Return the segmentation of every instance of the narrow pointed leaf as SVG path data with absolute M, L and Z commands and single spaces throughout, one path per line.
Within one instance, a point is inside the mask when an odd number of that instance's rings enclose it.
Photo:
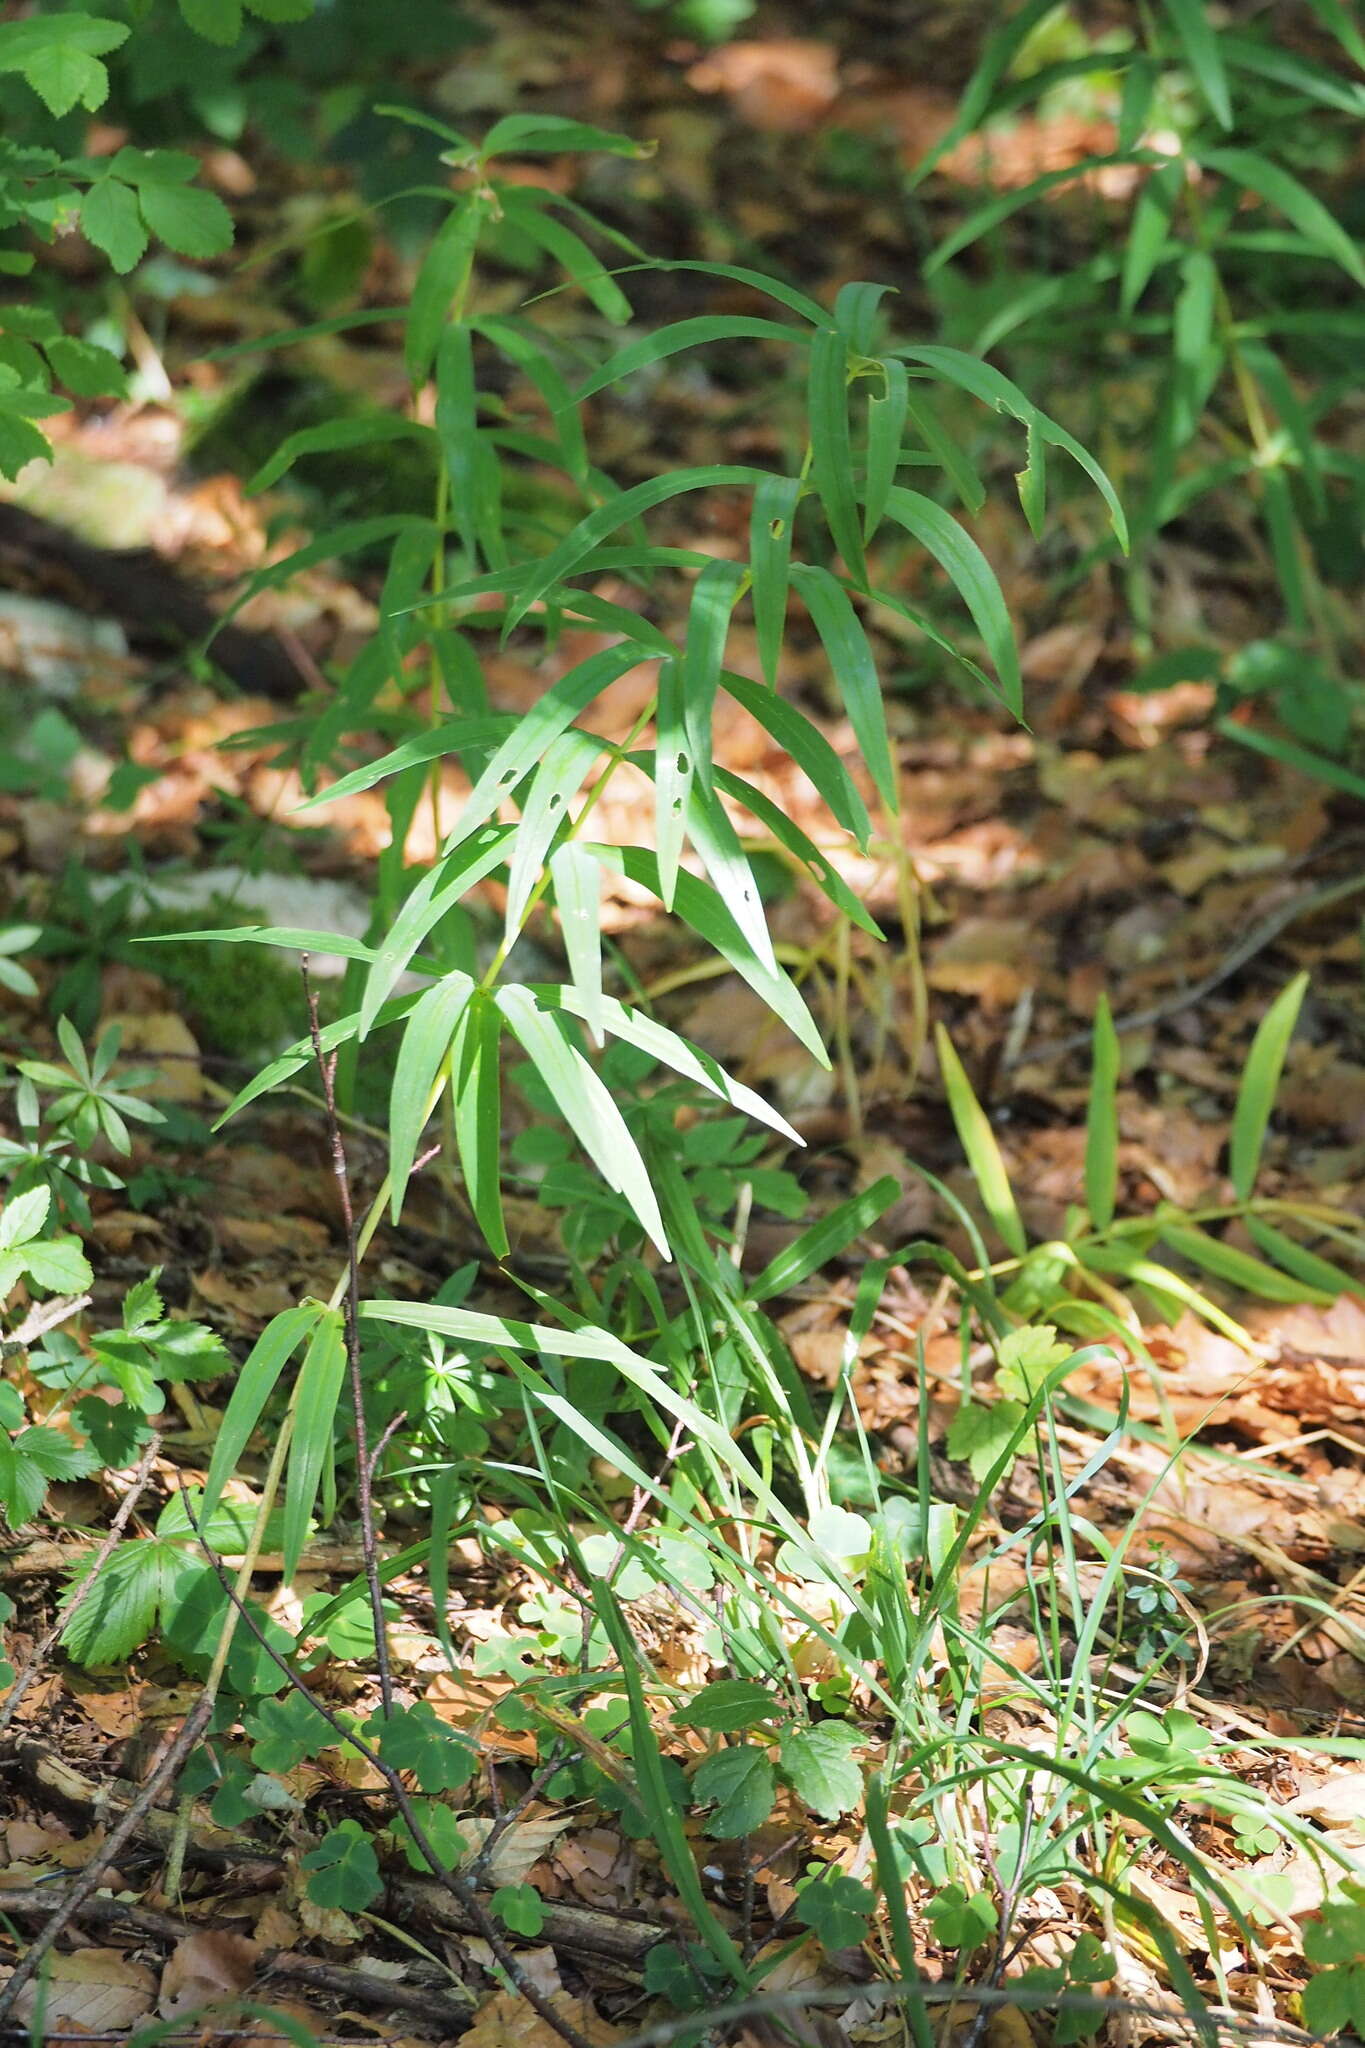
M 758 339 L 809 344 L 809 331 L 762 317 L 704 315 L 669 323 L 623 346 L 573 392 L 577 403 L 639 371 L 687 349 L 717 340 Z
M 551 845 L 570 815 L 568 804 L 606 744 L 595 735 L 571 729 L 550 742 L 533 778 L 516 832 L 509 870 L 504 936 L 509 947 L 520 931 L 528 902 Z
M 1152 173 L 1143 186 L 1134 207 L 1125 247 L 1120 293 L 1120 306 L 1125 317 L 1134 311 L 1168 244 L 1175 207 L 1187 176 L 1187 165 L 1179 157 Z
M 709 795 L 698 786 L 693 787 L 686 816 L 689 836 L 718 895 L 724 901 L 751 950 L 765 970 L 775 975 L 778 970 L 760 892 L 731 820 L 714 792 Z
M 985 487 L 965 455 L 939 421 L 931 403 L 923 402 L 910 391 L 907 374 L 906 412 L 910 423 L 923 442 L 926 450 L 941 466 L 966 509 L 974 514 L 985 503 Z M 879 520 L 885 513 L 886 493 L 879 492 Z M 887 480 L 886 492 L 895 480 L 894 475 Z M 869 459 L 869 492 L 871 488 L 871 463 Z
M 658 1377 L 658 1369 L 611 1332 L 590 1326 L 570 1330 L 520 1321 L 473 1310 L 421 1302 L 374 1299 L 361 1303 L 361 1317 L 449 1336 L 461 1342 L 503 1347 L 540 1356 L 599 1359 L 617 1365 L 631 1364 L 646 1377 L 646 1383 Z
M 530 572 L 522 572 L 520 586 L 509 606 L 505 632 L 510 632 L 556 585 L 570 577 L 603 539 L 649 510 L 670 499 L 698 489 L 750 488 L 760 483 L 767 472 L 741 465 L 714 465 L 669 472 L 634 486 L 587 516 Z
M 1280 165 L 1255 152 L 1241 149 L 1221 149 L 1203 152 L 1199 158 L 1204 167 L 1259 196 L 1287 218 L 1308 243 L 1347 272 L 1358 283 L 1365 286 L 1365 254 L 1342 225 L 1314 194 Z
M 833 321 L 836 328 L 844 337 L 850 354 L 866 356 L 871 353 L 877 313 L 882 299 L 893 288 L 888 285 L 865 281 L 851 281 L 839 289 L 833 310 Z
M 501 1094 L 499 1052 L 503 1017 L 491 997 L 476 989 L 459 1021 L 451 1054 L 451 1095 L 461 1170 L 471 1209 L 488 1245 L 498 1258 L 507 1257 L 510 1247 L 506 1229 L 501 1192 Z
M 339 418 L 290 434 L 276 449 L 272 456 L 250 479 L 245 488 L 248 495 L 254 496 L 273 487 L 300 458 L 313 454 L 345 450 L 405 439 L 412 439 L 429 442 L 434 438 L 430 428 L 398 415 L 377 411 L 357 418 Z
M 468 278 L 478 237 L 485 219 L 487 202 L 472 192 L 455 205 L 429 244 L 416 280 L 408 310 L 404 349 L 409 378 L 414 388 L 422 384 L 431 369 L 442 329 L 456 294 Z
M 816 1026 L 795 985 L 780 967 L 774 972 L 765 967 L 752 950 L 722 898 L 710 886 L 683 870 L 678 875 L 675 903 L 676 913 L 731 964 L 824 1068 L 831 1062 Z M 590 849 L 606 869 L 621 873 L 658 895 L 659 881 L 656 856 L 648 849 L 597 845 Z
M 294 1434 L 291 1442 L 283 1508 L 281 1549 L 285 1582 L 292 1582 L 308 1536 L 310 1522 L 321 1486 L 332 1460 L 335 1418 L 346 1362 L 341 1312 L 327 1311 L 311 1339 L 300 1370 L 294 1401 Z
M 1239 1199 L 1249 1200 L 1254 1186 L 1265 1137 L 1285 1059 L 1309 981 L 1307 972 L 1296 975 L 1271 1005 L 1257 1029 L 1242 1076 L 1232 1122 L 1229 1155 L 1229 1174 Z
M 602 1045 L 604 1037 L 602 974 L 601 871 L 598 862 L 577 842 L 567 841 L 555 849 L 550 862 L 555 897 L 572 984 L 578 1000 L 575 1006 L 598 1046 Z
M 722 669 L 731 616 L 745 574 L 741 565 L 718 559 L 701 572 L 694 587 L 680 672 L 683 718 L 695 780 L 704 791 L 710 792 L 713 706 Z
M 520 718 L 484 768 L 446 839 L 442 858 L 489 819 L 542 757 L 552 742 L 613 682 L 645 657 L 639 647 L 618 644 L 601 650 L 571 668 Z
M 750 526 L 750 567 L 754 621 L 762 670 L 769 689 L 775 689 L 788 603 L 789 567 L 794 519 L 802 488 L 800 479 L 768 474 L 754 490 Z
M 542 248 L 585 293 L 597 310 L 616 325 L 626 324 L 632 317 L 632 309 L 620 287 L 583 240 L 575 232 L 549 212 L 545 204 L 527 190 L 502 187 L 499 192 L 499 202 L 508 220 Z
M 952 1117 L 986 1211 L 1006 1247 L 1019 1258 L 1025 1256 L 1029 1245 L 996 1138 L 944 1027 L 939 1024 L 935 1035 L 940 1068 Z
M 900 1184 L 893 1175 L 884 1175 L 863 1191 L 839 1204 L 833 1211 L 800 1233 L 747 1287 L 748 1297 L 756 1303 L 786 1292 L 819 1270 L 875 1225 L 903 1192 Z
M 688 806 L 694 779 L 695 763 L 687 730 L 681 664 L 675 659 L 661 662 L 656 719 L 657 743 L 655 758 L 655 841 L 659 866 L 661 898 L 666 910 L 672 911 L 679 864 L 686 835 Z
M 487 825 L 440 860 L 414 887 L 373 959 L 360 1010 L 359 1040 L 365 1040 L 399 976 L 407 969 L 423 939 L 472 887 L 506 860 L 516 828 L 508 825 Z
M 865 632 L 846 590 L 826 569 L 803 564 L 792 570 L 792 583 L 808 609 L 828 657 L 837 687 L 867 768 L 890 815 L 896 816 L 899 810 L 897 773 L 886 725 L 882 686 Z
M 889 493 L 888 514 L 908 530 L 938 561 L 970 611 L 996 671 L 1003 698 L 1015 716 L 1022 719 L 1022 685 L 1017 648 L 1007 608 L 997 578 L 977 544 L 954 519 L 930 499 L 898 485 Z
M 1209 107 L 1221 127 L 1227 130 L 1234 125 L 1227 79 L 1219 49 L 1219 36 L 1214 26 L 1207 0 L 1165 0 L 1165 7 L 1183 47 L 1192 72 Z
M 1335 1294 L 1317 1291 L 1194 1226 L 1162 1222 L 1161 1239 L 1178 1256 L 1240 1291 L 1275 1301 L 1315 1300 L 1319 1305 L 1330 1305 Z
M 730 1076 L 712 1056 L 646 1014 L 603 995 L 600 1014 L 606 1032 L 640 1049 L 673 1071 L 767 1126 L 791 1143 L 800 1146 L 805 1142 L 765 1098 Z M 537 985 L 532 992 L 542 1009 L 560 1009 L 583 1017 L 583 1002 L 580 992 L 570 985 Z
M 1344 1293 L 1360 1291 L 1359 1272 L 1353 1275 L 1305 1247 L 1258 1216 L 1246 1217 L 1246 1229 L 1253 1240 L 1280 1269 L 1333 1299 Z
M 750 811 L 781 845 L 798 859 L 837 910 L 879 942 L 886 936 L 823 850 L 766 794 L 731 771 L 715 769 L 715 787 Z
M 413 1008 L 396 1060 L 390 1098 L 390 1213 L 393 1223 L 398 1221 L 421 1135 L 434 1106 L 432 1098 L 438 1075 L 449 1053 L 457 1025 L 475 985 L 469 976 L 456 971 L 421 995 Z
M 1120 1061 L 1120 1048 L 1107 997 L 1102 992 L 1097 1008 L 1092 1033 L 1092 1072 L 1088 1107 L 1085 1164 L 1086 1201 L 1092 1225 L 1101 1231 L 1107 1230 L 1115 1214 L 1118 1166 L 1118 1130 L 1116 1098 Z
M 559 1109 L 607 1184 L 628 1202 L 645 1231 L 665 1259 L 672 1257 L 649 1174 L 617 1105 L 592 1068 L 569 1042 L 556 1017 L 541 1010 L 528 989 L 509 985 L 498 990 L 494 998 L 506 1022 L 524 1048 Z
M 869 544 L 882 520 L 889 490 L 894 483 L 901 453 L 901 444 L 909 407 L 908 373 L 902 360 L 889 356 L 880 362 L 885 384 L 881 392 L 869 389 L 866 474 L 864 490 L 863 539 Z
M 866 587 L 867 571 L 855 493 L 851 437 L 848 410 L 848 347 L 844 336 L 832 327 L 818 329 L 812 339 L 807 402 L 811 455 L 811 475 L 825 513 L 832 539 L 851 577 L 860 587 Z
M 286 1362 L 315 1325 L 323 1311 L 320 1303 L 309 1301 L 279 1314 L 265 1327 L 239 1371 L 218 1430 L 200 1508 L 200 1520 L 207 1522 L 218 1506 L 226 1483 L 236 1472 Z
M 805 773 L 839 823 L 851 834 L 862 852 L 866 852 L 871 836 L 871 822 L 863 798 L 837 753 L 820 730 L 776 692 L 728 670 L 721 679 L 726 692 L 760 724 Z
M 456 719 L 416 735 L 371 763 L 367 763 L 320 790 L 296 807 L 296 814 L 366 790 L 381 781 L 432 760 L 466 752 L 490 755 L 516 729 L 517 721 L 512 715 L 496 715 Z

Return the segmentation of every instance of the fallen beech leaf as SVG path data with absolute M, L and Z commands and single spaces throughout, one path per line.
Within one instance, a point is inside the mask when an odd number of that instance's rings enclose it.
M 130 1961 L 115 1949 L 92 1948 L 55 1956 L 43 1995 L 43 2022 L 49 2035 L 63 2027 L 82 2028 L 92 2033 L 114 2034 L 130 2026 L 151 2011 L 156 1988 L 155 1974 L 147 1967 Z M 23 1987 L 16 2004 L 16 2016 L 27 2023 L 37 2012 L 40 1986 L 31 1982 Z
M 480 2009 L 471 2027 L 462 2037 L 462 2048 L 560 2048 L 561 2037 L 515 1992 L 497 1992 Z M 555 2008 L 589 2040 L 604 2047 L 623 2038 L 620 2031 L 610 2026 L 584 2001 L 561 1994 L 553 2000 Z
M 498 1837 L 487 1871 L 488 1882 L 494 1887 L 520 1883 L 548 1851 L 560 1834 L 572 1824 L 572 1815 L 562 1815 L 523 1821 L 510 1826 Z M 478 1855 L 493 1825 L 492 1820 L 462 1817 L 459 1823 L 461 1835 L 469 1845 L 469 1861 Z
M 230 1931 L 209 1928 L 195 1931 L 179 1943 L 164 1967 L 156 2008 L 163 2018 L 176 2018 L 245 1991 L 253 1977 L 260 1952 L 256 1942 Z

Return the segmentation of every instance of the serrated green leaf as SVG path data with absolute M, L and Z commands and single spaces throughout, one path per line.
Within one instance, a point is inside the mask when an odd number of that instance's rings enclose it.
M 147 1538 L 125 1538 L 113 1554 L 100 1563 L 95 1586 L 63 1629 L 62 1646 L 83 1666 L 101 1666 L 121 1662 L 153 1638 L 160 1617 L 174 1604 L 180 1588 L 209 1569 L 196 1563 L 182 1544 Z M 80 1588 L 91 1567 L 89 1563 L 75 1576 L 66 1596 L 67 1603 Z
M 705 1823 L 705 1833 L 713 1839 L 734 1839 L 754 1832 L 770 1816 L 776 1796 L 776 1782 L 773 1767 L 765 1751 L 746 1744 L 723 1750 L 702 1762 L 693 1779 L 693 1790 L 699 1802 L 714 1803 L 714 1810 Z
M 949 1428 L 947 1450 L 950 1458 L 967 1464 L 974 1480 L 982 1486 L 1018 1435 L 1026 1410 L 1022 1404 L 1013 1400 L 1000 1400 L 990 1404 L 971 1401 L 960 1407 Z
M 54 117 L 64 116 L 79 104 L 92 113 L 105 103 L 109 86 L 107 67 L 97 60 L 123 45 L 129 33 L 128 26 L 74 11 L 55 20 L 36 17 L 0 23 L 0 73 L 20 73 Z
M 1287 1052 L 1310 980 L 1306 971 L 1294 977 L 1272 1004 L 1257 1028 L 1242 1076 L 1232 1121 L 1229 1154 L 1229 1174 L 1238 1197 L 1245 1202 L 1252 1195 L 1266 1134 Z
M 863 1787 L 862 1771 L 852 1755 L 862 1739 L 859 1731 L 845 1722 L 832 1720 L 813 1725 L 792 1727 L 783 1734 L 779 1747 L 779 1766 L 783 1776 L 806 1805 L 821 1818 L 834 1819 L 852 1810 L 861 1802 Z
M 199 187 L 146 182 L 140 189 L 139 196 L 142 217 L 147 229 L 175 253 L 202 260 L 224 253 L 233 243 L 233 225 L 230 213 L 217 195 Z
M 734 1733 L 766 1725 L 779 1710 L 770 1687 L 748 1679 L 726 1679 L 707 1684 L 671 1716 L 676 1724 L 714 1733 Z
M 81 204 L 80 217 L 82 230 L 89 241 L 107 255 L 114 270 L 124 275 L 133 269 L 146 251 L 148 239 L 136 195 L 129 186 L 111 177 L 106 177 L 90 188 Z

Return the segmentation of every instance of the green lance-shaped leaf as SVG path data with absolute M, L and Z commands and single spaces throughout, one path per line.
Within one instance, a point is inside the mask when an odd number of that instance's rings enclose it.
M 478 238 L 487 215 L 488 199 L 473 191 L 457 202 L 431 241 L 419 270 L 408 309 L 404 350 L 409 379 L 414 389 L 421 385 L 431 370 L 442 330 L 456 294 L 468 279 Z
M 887 511 L 937 559 L 970 611 L 996 671 L 1003 699 L 1016 717 L 1022 718 L 1022 684 L 1018 654 L 1008 610 L 996 576 L 976 543 L 954 519 L 929 498 L 898 485 L 889 492 Z
M 775 688 L 787 612 L 790 559 L 794 519 L 802 488 L 800 479 L 773 475 L 765 476 L 753 493 L 750 527 L 750 569 L 755 629 L 763 675 L 770 690 Z
M 715 465 L 687 469 L 652 478 L 616 496 L 583 519 L 557 547 L 530 568 L 509 606 L 503 635 L 511 632 L 542 598 L 573 574 L 602 540 L 647 511 L 672 498 L 700 489 L 752 488 L 762 481 L 767 472 L 741 465 Z
M 943 469 L 965 508 L 972 513 L 979 511 L 986 498 L 985 487 L 968 458 L 939 420 L 932 401 L 923 401 L 910 392 L 907 372 L 905 415 L 924 444 L 926 450 Z M 885 479 L 885 487 L 878 490 L 878 521 L 884 516 L 887 492 L 896 479 L 893 473 Z M 869 447 L 869 496 L 872 489 L 872 451 Z M 887 357 L 887 364 L 899 361 L 897 357 Z
M 793 586 L 807 606 L 828 657 L 835 681 L 866 766 L 888 811 L 895 816 L 899 810 L 897 774 L 887 730 L 882 686 L 868 640 L 851 600 L 838 580 L 822 567 L 799 565 L 790 572 Z
M 578 843 L 569 839 L 555 849 L 550 858 L 550 868 L 572 986 L 578 999 L 576 1007 L 598 1047 L 604 1042 L 602 971 L 601 870 L 597 861 Z
M 498 199 L 506 218 L 545 251 L 586 295 L 603 316 L 615 324 L 626 324 L 633 317 L 630 303 L 601 262 L 577 234 L 549 212 L 546 202 L 528 189 L 502 187 Z
M 678 875 L 675 902 L 676 912 L 692 929 L 727 960 L 823 1067 L 830 1065 L 829 1056 L 815 1024 L 794 983 L 781 968 L 770 970 L 755 954 L 723 899 L 708 885 L 684 870 Z M 598 844 L 591 848 L 596 858 L 609 870 L 619 873 L 659 894 L 658 862 L 651 850 L 633 847 L 621 848 Z
M 871 821 L 860 792 L 827 738 L 812 722 L 776 692 L 728 670 L 722 674 L 722 684 L 728 694 L 759 723 L 807 776 L 840 825 L 851 834 L 861 851 L 866 852 L 871 838 Z
M 758 339 L 809 344 L 809 331 L 765 318 L 704 315 L 673 322 L 640 337 L 619 349 L 572 393 L 576 403 L 620 382 L 626 377 L 690 348 L 718 340 Z
M 920 365 L 1027 426 L 1036 419 L 1039 434 L 1049 445 L 1058 447 L 1071 456 L 1095 484 L 1109 511 L 1111 524 L 1121 547 L 1127 552 L 1129 542 L 1126 518 L 1117 494 L 1106 473 L 1089 451 L 1055 420 L 1035 406 L 1013 382 L 990 364 L 964 351 L 935 344 L 907 344 L 888 351 Z
M 511 153 L 517 155 L 545 153 L 603 153 L 644 160 L 654 154 L 655 145 L 567 117 L 543 113 L 504 115 L 484 136 L 479 153 L 485 163 L 496 155 Z
M 390 1215 L 397 1223 L 421 1136 L 432 1109 L 432 1091 L 450 1049 L 457 1025 L 475 986 L 470 976 L 456 971 L 422 993 L 411 1012 L 395 1064 L 390 1101 Z
M 1188 174 L 1186 162 L 1178 158 L 1153 171 L 1141 189 L 1132 216 L 1125 248 L 1120 291 L 1120 306 L 1125 318 L 1135 310 L 1155 269 L 1168 248 L 1173 215 Z
M 776 975 L 778 968 L 758 886 L 733 824 L 718 797 L 694 785 L 688 803 L 687 824 L 689 836 L 720 898 L 724 901 L 754 955 L 766 971 Z
M 992 106 L 997 86 L 1009 73 L 1013 62 L 1037 23 L 1054 10 L 1050 0 L 1024 0 L 1024 4 L 987 35 L 978 64 L 962 93 L 955 120 L 938 142 L 921 158 L 910 175 L 911 187 L 917 186 L 956 144 L 978 127 Z
M 275 1316 L 262 1332 L 240 1370 L 217 1434 L 199 1514 L 205 1523 L 215 1511 L 227 1481 L 234 1475 L 287 1360 L 312 1330 L 323 1311 L 320 1303 L 306 1302 Z
M 848 407 L 849 351 L 845 336 L 833 327 L 818 329 L 812 339 L 807 400 L 811 455 L 811 475 L 822 504 L 833 541 L 855 583 L 866 588 L 867 570 L 856 498 Z
M 422 940 L 477 882 L 483 879 L 505 861 L 516 828 L 508 825 L 487 825 L 444 857 L 418 881 L 374 956 L 361 1005 L 358 1036 L 362 1041 L 369 1033 L 400 975 L 407 970 Z
M 1204 167 L 1257 195 L 1286 217 L 1309 245 L 1344 269 L 1358 284 L 1365 285 L 1365 259 L 1359 245 L 1321 201 L 1283 167 L 1256 152 L 1240 149 L 1220 149 L 1201 152 L 1199 160 Z
M 1219 48 L 1220 38 L 1213 24 L 1207 0 L 1165 0 L 1165 9 L 1171 20 L 1203 97 L 1221 127 L 1226 130 L 1233 127 L 1233 116 L 1227 78 Z
M 1309 982 L 1307 973 L 1300 973 L 1282 990 L 1258 1026 L 1241 1079 L 1232 1122 L 1229 1156 L 1229 1174 L 1239 1199 L 1250 1199 L 1285 1059 Z
M 569 800 L 580 787 L 590 767 L 600 756 L 606 743 L 593 734 L 571 728 L 550 743 L 532 780 L 515 838 L 509 872 L 504 938 L 509 946 L 520 931 L 530 897 L 551 845 L 569 818 Z
M 1087 1205 L 1092 1225 L 1101 1231 L 1107 1230 L 1115 1214 L 1118 1170 L 1118 1127 L 1116 1098 L 1120 1061 L 1119 1043 L 1106 995 L 1100 994 L 1092 1031 L 1092 1069 L 1087 1118 L 1087 1138 L 1084 1173 Z
M 569 1041 L 558 1018 L 541 1010 L 528 988 L 511 985 L 499 989 L 494 998 L 506 1022 L 532 1061 L 559 1109 L 609 1187 L 625 1199 L 664 1258 L 672 1257 L 647 1168 L 615 1102 L 593 1069 Z
M 334 1440 L 335 1418 L 346 1364 L 345 1343 L 341 1310 L 327 1311 L 312 1336 L 301 1367 L 294 1401 L 294 1432 L 290 1449 L 283 1507 L 282 1538 L 283 1569 L 286 1582 L 292 1580 L 308 1536 L 309 1527 L 320 1489 L 325 1493 L 327 1519 L 334 1506 Z
M 714 771 L 715 787 L 748 810 L 769 833 L 799 861 L 837 910 L 875 939 L 884 941 L 885 935 L 828 856 L 766 793 L 730 771 L 718 768 Z
M 398 415 L 377 411 L 357 418 L 336 419 L 290 434 L 246 485 L 247 495 L 256 495 L 274 486 L 300 458 L 319 453 L 327 453 L 407 439 L 428 442 L 434 441 L 432 429 Z
M 939 1062 L 952 1117 L 985 1208 L 1002 1241 L 1012 1253 L 1021 1258 L 1027 1253 L 1027 1238 L 996 1138 L 944 1027 L 939 1024 L 935 1035 Z
M 605 995 L 601 1002 L 601 1019 L 606 1032 L 643 1051 L 667 1067 L 778 1133 L 791 1144 L 802 1146 L 805 1142 L 765 1098 L 731 1077 L 712 1056 L 646 1014 Z M 560 1009 L 581 1017 L 584 1013 L 582 993 L 572 985 L 550 984 L 535 986 L 532 991 L 542 1010 Z
M 1320 1305 L 1329 1305 L 1336 1294 L 1317 1290 L 1295 1277 L 1288 1276 L 1196 1226 L 1162 1220 L 1161 1238 L 1176 1255 L 1240 1291 L 1279 1302 L 1314 1300 Z
M 864 487 L 863 542 L 870 543 L 884 515 L 887 495 L 894 481 L 901 457 L 901 444 L 909 408 L 908 373 L 901 359 L 887 356 L 880 364 L 884 382 L 882 392 L 869 388 L 866 473 Z
M 489 1246 L 498 1258 L 506 1257 L 510 1249 L 503 1210 L 501 1186 L 501 1097 L 499 1053 L 503 1016 L 492 997 L 481 990 L 474 991 L 457 1026 L 451 1050 L 451 1089 L 456 1139 L 466 1191 L 474 1216 Z
M 671 911 L 686 832 L 688 807 L 696 769 L 687 728 L 681 663 L 676 659 L 667 659 L 660 665 L 656 725 L 658 742 L 655 755 L 655 839 L 660 879 L 660 893 L 665 909 Z
M 695 779 L 706 793 L 711 790 L 713 706 L 723 663 L 731 615 L 745 574 L 740 564 L 716 559 L 701 572 L 694 587 L 680 669 L 683 718 Z

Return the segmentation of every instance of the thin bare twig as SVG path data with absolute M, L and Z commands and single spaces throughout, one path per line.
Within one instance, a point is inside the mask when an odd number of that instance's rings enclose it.
M 24 1319 L 12 1332 L 0 1336 L 0 1354 L 6 1355 L 28 1348 L 40 1338 L 91 1304 L 92 1297 L 87 1293 L 74 1296 L 58 1297 L 33 1305 Z
M 329 1141 L 343 1223 L 347 1256 L 347 1282 L 343 1313 L 356 1445 L 357 1492 L 365 1573 L 375 1634 L 376 1662 L 383 1712 L 390 1715 L 393 1707 L 393 1687 L 387 1640 L 373 1507 L 375 1467 L 384 1439 L 372 1459 L 368 1448 L 358 1329 L 359 1289 L 359 1251 L 346 1154 L 334 1095 L 335 1054 L 327 1055 L 322 1047 L 317 998 L 309 977 L 309 955 L 301 955 L 301 972 L 308 1009 L 311 1038 L 322 1086 Z
M 153 1433 L 133 1474 L 129 1488 L 119 1506 L 106 1534 L 95 1551 L 86 1574 L 74 1591 L 65 1608 L 59 1610 L 48 1629 L 33 1647 L 0 1711 L 0 1735 L 10 1726 L 25 1694 L 60 1635 L 70 1624 L 93 1590 L 103 1566 L 116 1548 L 150 1476 L 152 1467 L 161 1446 L 161 1436 Z

